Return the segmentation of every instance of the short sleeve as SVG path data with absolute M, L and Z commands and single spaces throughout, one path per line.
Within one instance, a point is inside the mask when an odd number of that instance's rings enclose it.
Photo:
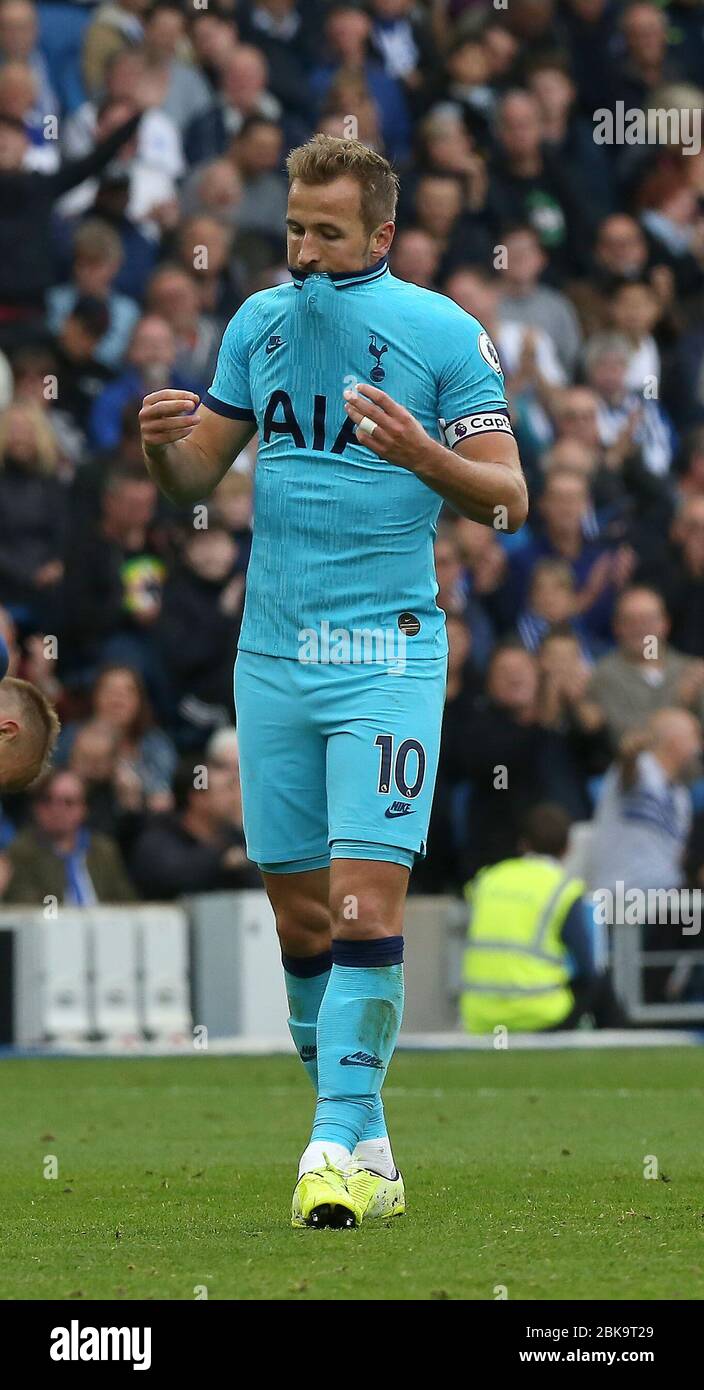
M 479 322 L 458 307 L 455 315 L 443 325 L 438 341 L 438 416 L 442 436 L 450 448 L 469 436 L 496 431 L 512 434 L 502 370 L 497 351 L 489 335 Z
M 204 399 L 204 404 L 216 413 L 233 419 L 256 421 L 252 405 L 249 372 L 249 354 L 245 328 L 249 317 L 246 303 L 238 310 L 226 328 L 220 348 L 214 380 Z

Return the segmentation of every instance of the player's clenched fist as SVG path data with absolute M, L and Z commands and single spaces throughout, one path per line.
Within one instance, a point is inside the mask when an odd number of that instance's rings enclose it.
M 143 446 L 148 451 L 177 442 L 188 437 L 200 419 L 197 410 L 200 400 L 199 396 L 192 392 L 173 389 L 164 389 L 145 396 L 139 418 Z

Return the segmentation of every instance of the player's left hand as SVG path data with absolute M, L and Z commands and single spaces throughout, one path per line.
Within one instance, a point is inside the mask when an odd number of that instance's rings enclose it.
M 364 417 L 377 424 L 373 434 L 356 429 L 355 434 L 359 443 L 368 448 L 379 457 L 410 471 L 416 471 L 422 463 L 423 456 L 431 440 L 424 428 L 409 411 L 392 399 L 388 394 L 374 386 L 364 383 L 358 383 L 355 389 L 344 390 L 345 409 L 349 417 L 358 425 Z

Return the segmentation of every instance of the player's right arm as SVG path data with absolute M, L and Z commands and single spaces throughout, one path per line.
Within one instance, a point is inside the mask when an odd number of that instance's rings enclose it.
M 248 331 L 252 299 L 242 305 L 226 328 L 220 349 L 215 377 L 203 404 L 193 392 L 167 388 L 146 396 L 139 416 L 144 453 L 148 471 L 160 489 L 176 504 L 188 505 L 210 495 L 257 429 L 250 389 Z
M 191 392 L 173 389 L 164 389 L 146 396 L 139 416 L 143 450 L 148 472 L 161 491 L 176 505 L 189 505 L 211 494 L 256 431 L 256 423 L 250 420 L 234 419 L 218 414 L 199 402 L 199 397 Z

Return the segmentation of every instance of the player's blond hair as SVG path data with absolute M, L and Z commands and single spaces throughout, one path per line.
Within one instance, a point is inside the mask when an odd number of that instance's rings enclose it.
M 399 180 L 388 160 L 358 140 L 317 133 L 306 143 L 293 149 L 288 156 L 286 163 L 290 184 L 296 179 L 305 184 L 325 184 L 345 175 L 352 176 L 360 186 L 361 198 L 361 214 L 366 230 L 370 234 L 384 222 L 395 220 L 399 186 Z
M 12 746 L 12 765 L 4 776 L 0 752 L 0 791 L 10 793 L 26 789 L 46 772 L 60 731 L 60 722 L 55 710 L 40 690 L 29 682 L 8 676 L 0 687 L 0 698 L 9 695 L 22 718 L 22 726 Z

